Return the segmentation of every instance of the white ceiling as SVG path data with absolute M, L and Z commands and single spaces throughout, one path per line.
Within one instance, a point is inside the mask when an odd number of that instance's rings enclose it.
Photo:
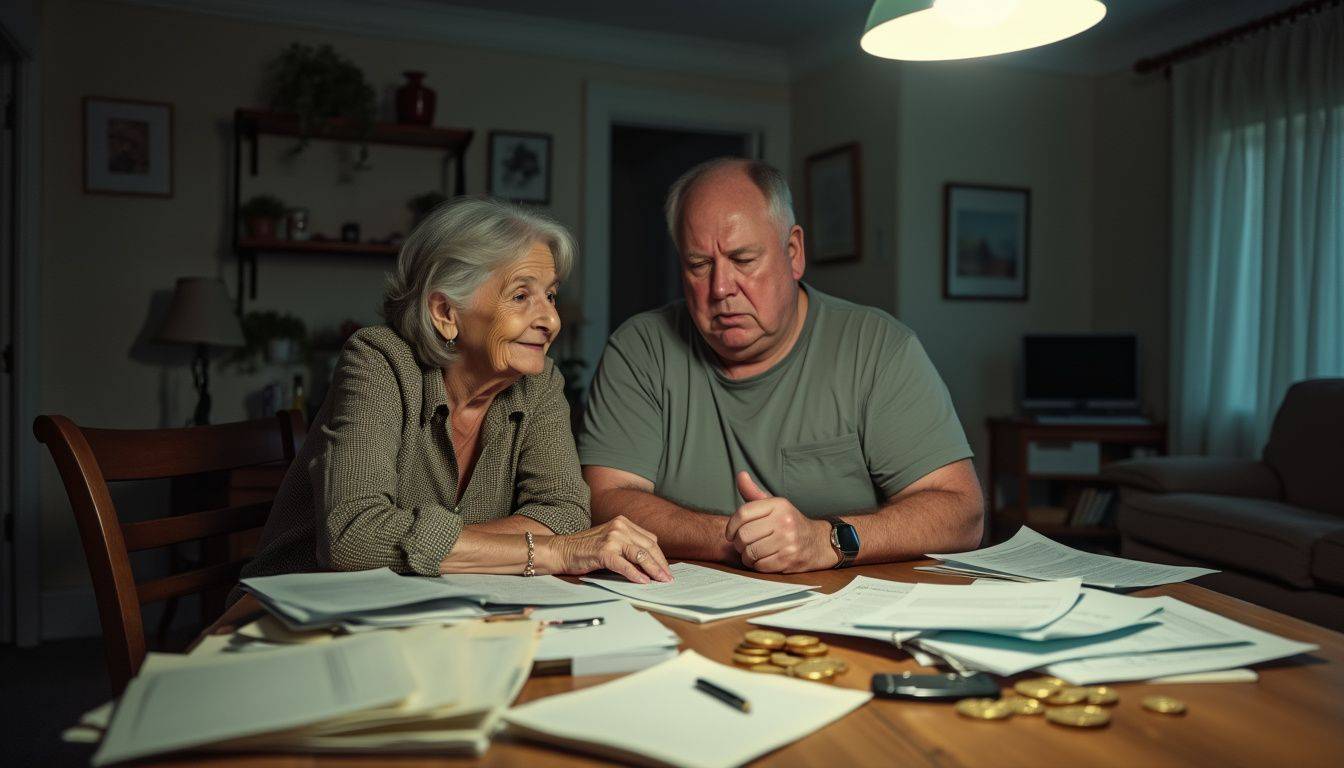
M 586 0 L 434 0 L 438 3 L 493 13 L 516 14 L 578 23 L 710 39 L 786 51 L 795 59 L 814 60 L 854 48 L 873 0 Z M 1094 28 L 1074 38 L 1041 49 L 1002 57 L 1004 63 L 1055 70 L 1094 73 L 1127 68 L 1135 59 L 1155 54 L 1300 2 L 1296 0 L 1106 0 L 1107 17 Z

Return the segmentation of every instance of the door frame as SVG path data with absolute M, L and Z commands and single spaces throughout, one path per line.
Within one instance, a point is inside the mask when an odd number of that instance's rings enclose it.
M 12 478 L 10 498 L 3 500 L 12 516 L 13 538 L 10 543 L 13 607 L 12 640 L 21 646 L 35 646 L 41 637 L 39 447 L 28 428 L 37 414 L 39 385 L 38 335 L 40 184 L 40 79 L 37 19 L 27 4 L 0 4 L 0 35 L 16 54 L 14 96 L 17 119 L 14 129 L 14 165 L 13 270 L 8 299 L 12 308 L 13 374 L 11 378 L 10 435 L 6 436 Z
M 581 259 L 583 323 L 578 338 L 578 352 L 586 364 L 581 388 L 586 392 L 608 336 L 609 309 L 611 129 L 613 125 L 628 125 L 675 130 L 738 133 L 754 137 L 753 155 L 775 165 L 788 179 L 791 148 L 791 107 L 786 101 L 773 101 L 718 98 L 681 90 L 640 88 L 587 81 L 585 85 L 583 244 Z

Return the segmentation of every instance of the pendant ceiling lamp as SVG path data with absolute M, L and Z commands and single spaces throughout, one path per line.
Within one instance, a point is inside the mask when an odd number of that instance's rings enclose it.
M 1098 23 L 1106 14 L 1106 6 L 1097 0 L 875 0 L 859 45 L 868 53 L 885 58 L 914 61 L 965 59 L 1012 52 L 1049 44 L 1082 32 Z

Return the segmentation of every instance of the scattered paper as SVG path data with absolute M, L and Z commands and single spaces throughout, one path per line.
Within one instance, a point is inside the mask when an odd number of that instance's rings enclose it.
M 722 610 L 738 608 L 815 589 L 815 585 L 801 585 L 764 580 L 684 562 L 678 562 L 669 566 L 675 581 L 635 584 L 621 576 L 581 577 L 582 581 L 599 586 L 622 596 L 652 603 Z
M 920 583 L 899 599 L 875 611 L 856 622 L 862 626 L 892 629 L 910 629 L 1027 630 L 1040 628 L 1058 619 L 1070 610 L 1078 600 L 1081 583 L 1077 578 L 1023 584 L 986 584 L 952 585 Z
M 791 610 L 751 619 L 749 623 L 800 631 L 838 634 L 865 638 L 898 644 L 920 633 L 916 631 L 897 631 L 858 626 L 859 623 L 908 594 L 916 584 L 878 579 L 859 575 L 853 578 L 844 588 Z

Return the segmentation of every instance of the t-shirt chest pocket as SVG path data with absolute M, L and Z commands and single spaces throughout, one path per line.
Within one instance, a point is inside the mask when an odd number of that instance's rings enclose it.
M 784 495 L 804 514 L 812 518 L 860 510 L 870 510 L 877 506 L 877 498 L 857 435 L 852 433 L 833 438 L 785 447 L 781 451 L 784 480 Z

